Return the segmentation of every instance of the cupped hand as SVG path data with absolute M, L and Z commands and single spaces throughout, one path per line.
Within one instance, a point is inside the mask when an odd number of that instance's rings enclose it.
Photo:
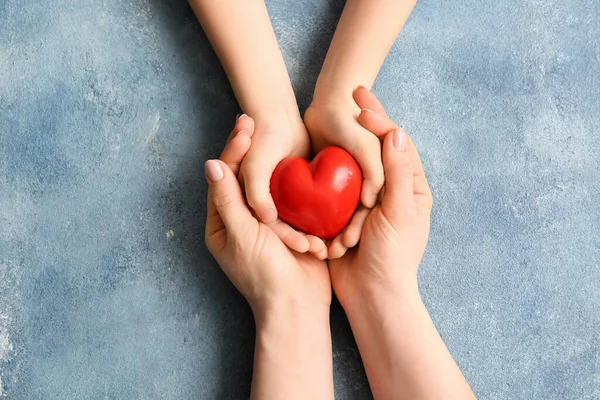
M 375 136 L 383 139 L 382 154 L 383 166 L 386 180 L 381 202 L 371 210 L 358 210 L 364 218 L 364 225 L 352 228 L 361 231 L 359 245 L 347 251 L 342 258 L 329 261 L 331 281 L 336 295 L 344 306 L 358 295 L 379 290 L 397 290 L 407 286 L 416 286 L 417 271 L 425 249 L 429 232 L 432 197 L 416 147 L 408 135 L 385 115 L 381 106 L 374 96 L 366 90 L 353 94 L 358 104 L 369 104 L 371 108 L 360 113 L 358 120 L 363 127 L 371 132 Z
M 254 131 L 250 148 L 243 160 L 240 167 L 239 176 L 248 204 L 261 221 L 267 224 L 287 246 L 298 252 L 309 252 L 323 260 L 327 255 L 327 249 L 322 239 L 296 230 L 277 217 L 277 211 L 270 193 L 270 181 L 272 173 L 281 160 L 290 156 L 296 156 L 307 157 L 310 152 L 310 140 L 302 121 L 292 122 L 293 119 L 284 122 L 268 121 L 255 121 L 245 114 L 238 118 L 237 124 L 240 130 Z
M 375 205 L 380 191 L 384 182 L 384 174 L 381 159 L 381 151 L 380 140 L 360 124 L 357 119 L 361 111 L 361 106 L 357 104 L 351 93 L 346 95 L 331 95 L 316 97 L 305 113 L 304 122 L 311 138 L 314 153 L 329 145 L 336 145 L 342 147 L 352 155 L 361 167 L 363 178 L 361 194 L 361 205 L 346 229 L 330 242 L 327 256 L 331 259 L 341 257 L 347 249 L 355 246 L 359 239 L 361 228 L 369 209 Z M 358 87 L 368 91 L 366 88 Z
M 329 307 L 331 300 L 331 284 L 326 263 L 309 254 L 301 254 L 290 249 L 274 232 L 270 227 L 254 217 L 247 205 L 237 178 L 239 170 L 256 138 L 253 121 L 247 116 L 240 117 L 219 160 L 208 160 L 205 165 L 206 178 L 209 184 L 208 199 L 208 211 L 205 235 L 207 247 L 232 282 L 248 301 L 255 314 L 260 313 L 276 304 L 287 303 L 309 307 Z
M 343 148 L 353 156 L 361 167 L 363 175 L 363 182 L 361 194 L 361 203 L 365 206 L 371 208 L 376 204 L 378 194 L 384 184 L 384 175 L 381 163 L 381 150 L 379 140 L 357 122 L 357 118 L 361 110 L 353 99 L 351 94 L 340 96 L 331 96 L 324 99 L 315 98 L 304 114 L 304 122 L 310 136 L 313 151 L 316 153 L 326 146 L 335 145 Z

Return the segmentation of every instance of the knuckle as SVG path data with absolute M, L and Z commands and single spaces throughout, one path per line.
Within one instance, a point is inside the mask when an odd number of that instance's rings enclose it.
M 213 202 L 217 209 L 220 209 L 228 206 L 234 203 L 235 202 L 237 198 L 237 194 L 233 192 L 229 191 L 229 192 L 220 193 L 216 193 L 213 197 Z

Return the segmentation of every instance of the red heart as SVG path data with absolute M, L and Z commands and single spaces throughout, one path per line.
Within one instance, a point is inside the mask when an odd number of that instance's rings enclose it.
M 349 222 L 358 204 L 362 185 L 362 174 L 359 166 L 351 155 L 340 147 L 330 146 L 321 150 L 310 163 L 301 157 L 287 157 L 279 163 L 273 173 L 270 183 L 270 191 L 280 218 L 292 226 L 307 233 L 326 239 L 335 237 Z

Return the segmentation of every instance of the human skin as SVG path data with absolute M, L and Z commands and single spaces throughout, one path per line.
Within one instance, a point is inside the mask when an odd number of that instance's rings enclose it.
M 349 151 L 360 165 L 364 176 L 361 198 L 362 204 L 369 209 L 373 207 L 384 182 L 384 173 L 382 165 L 380 143 L 378 139 L 356 121 L 360 111 L 351 94 L 360 85 L 371 88 L 388 53 L 415 5 L 416 0 L 347 0 L 317 81 L 312 102 L 304 115 L 304 121 L 310 135 L 313 151 L 317 152 L 327 145 L 337 145 Z M 349 230 L 341 233 L 335 244 L 329 246 L 329 258 L 337 258 L 358 242 L 360 232 Z
M 475 397 L 436 329 L 418 291 L 417 272 L 428 239 L 432 201 L 432 195 L 415 145 L 405 132 L 387 117 L 380 103 L 367 89 L 361 88 L 354 93 L 355 102 L 363 109 L 358 118 L 359 124 L 383 140 L 382 159 L 386 182 L 381 202 L 371 210 L 360 210 L 367 216 L 362 227 L 351 227 L 361 233 L 358 246 L 347 251 L 343 257 L 328 262 L 333 288 L 347 315 L 362 358 L 373 395 L 377 399 L 471 399 Z
M 205 238 L 207 246 L 227 276 L 247 300 L 254 314 L 256 326 L 256 340 L 251 399 L 333 399 L 332 353 L 329 314 L 332 292 L 326 261 L 319 260 L 311 254 L 294 252 L 283 243 L 270 227 L 254 217 L 247 205 L 237 178 L 240 168 L 254 138 L 253 121 L 247 116 L 239 119 L 219 160 L 208 160 L 205 166 L 207 180 L 209 184 Z
M 274 169 L 283 158 L 290 156 L 308 157 L 310 153 L 310 139 L 300 115 L 291 82 L 270 21 L 264 1 L 260 0 L 237 1 L 233 0 L 188 0 L 226 71 L 236 97 L 244 113 L 251 117 L 255 125 L 251 148 L 243 159 L 239 174 L 248 202 L 254 213 L 265 223 L 291 248 L 298 252 L 310 252 L 321 258 L 326 257 L 327 250 L 323 241 L 319 238 L 296 231 L 277 217 L 277 211 L 269 191 L 270 178 Z

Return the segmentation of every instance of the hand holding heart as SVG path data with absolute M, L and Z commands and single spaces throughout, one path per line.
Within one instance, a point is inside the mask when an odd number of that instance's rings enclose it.
M 416 272 L 427 242 L 432 198 L 416 148 L 410 138 L 387 117 L 381 105 L 372 93 L 363 88 L 354 93 L 355 100 L 363 109 L 357 121 L 376 138 L 383 138 L 382 157 L 386 180 L 382 201 L 372 209 L 360 208 L 345 231 L 361 237 L 358 246 L 349 250 L 342 258 L 329 261 L 329 272 L 326 263 L 309 254 L 303 254 L 290 250 L 276 232 L 278 225 L 268 225 L 258 221 L 250 212 L 236 178 L 239 166 L 250 147 L 253 132 L 249 117 L 239 119 L 220 160 L 209 160 L 206 165 L 206 172 L 209 183 L 208 212 L 206 227 L 206 241 L 209 249 L 233 283 L 248 300 L 255 313 L 279 301 L 290 301 L 320 306 L 331 302 L 331 284 L 343 306 L 359 295 L 374 290 L 416 285 Z M 282 175 L 274 175 L 272 192 L 275 198 L 295 198 L 319 208 L 319 202 L 326 203 L 341 193 L 342 203 L 346 194 L 350 200 L 345 204 L 332 204 L 317 213 L 317 220 L 303 219 L 295 221 L 299 228 L 306 229 L 317 226 L 318 218 L 327 221 L 314 233 L 327 237 L 333 236 L 348 220 L 357 204 L 360 191 L 360 172 L 340 148 L 331 147 L 315 160 L 312 175 L 305 160 L 283 162 Z M 295 163 L 299 163 L 292 181 L 310 180 L 320 191 L 307 191 L 308 183 L 298 192 L 287 193 L 282 182 L 287 168 L 293 168 Z M 341 192 L 333 190 L 336 183 L 344 181 Z M 327 254 L 323 247 L 317 254 L 322 260 Z M 317 238 L 309 235 L 308 239 L 317 242 Z M 285 216 L 288 211 L 280 210 L 280 215 Z M 335 171 L 341 165 L 341 174 Z
M 363 297 L 382 291 L 398 293 L 399 290 L 417 290 L 417 271 L 425 249 L 429 233 L 432 196 L 416 147 L 406 133 L 387 117 L 382 106 L 373 94 L 363 88 L 353 93 L 356 100 L 363 110 L 357 119 L 361 125 L 383 140 L 382 151 L 383 165 L 386 181 L 381 202 L 371 210 L 360 210 L 355 218 L 365 224 L 360 227 L 360 240 L 357 247 L 351 249 L 342 257 L 328 262 L 331 281 L 336 295 L 345 309 L 354 301 L 361 301 Z
M 205 166 L 207 180 L 209 184 L 205 240 L 208 248 L 231 281 L 247 299 L 257 319 L 267 310 L 279 307 L 282 303 L 295 305 L 304 309 L 328 309 L 331 301 L 331 286 L 327 267 L 325 262 L 308 253 L 300 253 L 293 251 L 280 240 L 271 227 L 261 222 L 254 217 L 247 205 L 237 178 L 239 167 L 251 145 L 251 139 L 254 133 L 253 126 L 248 119 L 244 118 L 238 121 L 219 160 L 208 160 Z M 321 253 L 321 259 L 326 255 Z

